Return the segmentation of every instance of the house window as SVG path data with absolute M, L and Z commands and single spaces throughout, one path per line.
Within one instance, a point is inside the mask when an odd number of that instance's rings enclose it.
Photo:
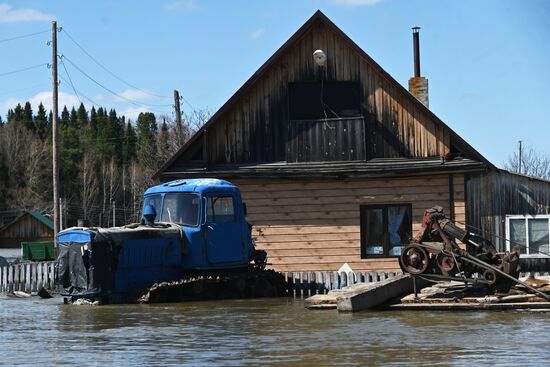
M 341 81 L 324 81 L 322 82 L 301 82 L 289 83 L 289 110 L 290 120 L 315 120 L 329 118 L 336 118 L 357 117 L 361 116 L 361 91 L 359 82 Z
M 399 256 L 404 246 L 409 243 L 412 233 L 412 207 L 409 203 L 399 205 L 363 205 L 360 207 L 361 247 L 361 256 L 362 258 Z
M 550 215 L 508 215 L 506 218 L 506 248 L 508 251 L 515 246 L 519 246 L 521 254 L 528 256 L 543 256 L 550 253 Z

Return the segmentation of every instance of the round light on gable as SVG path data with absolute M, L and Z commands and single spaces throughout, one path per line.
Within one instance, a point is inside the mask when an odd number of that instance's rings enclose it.
M 314 62 L 320 67 L 324 67 L 327 57 L 324 51 L 320 49 L 319 49 L 315 51 L 314 50 L 313 56 Z

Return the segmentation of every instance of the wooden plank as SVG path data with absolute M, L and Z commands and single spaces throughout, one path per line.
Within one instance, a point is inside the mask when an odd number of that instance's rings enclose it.
M 28 264 L 24 264 L 23 269 L 24 280 L 22 282 L 24 285 L 24 291 L 29 293 L 32 292 L 32 269 L 34 264 L 32 263 L 26 263 Z
M 359 256 L 343 255 L 338 255 L 324 256 L 317 255 L 313 256 L 296 256 L 290 257 L 270 256 L 269 260 L 273 265 L 280 264 L 290 265 L 291 264 L 301 264 L 305 265 L 310 264 L 320 264 L 337 263 L 341 265 L 345 263 L 358 262 L 362 260 Z M 381 265 L 383 266 L 387 265 L 387 262 L 377 258 L 370 259 L 371 264 Z M 396 265 L 397 263 L 397 259 L 394 259 Z M 303 269 L 306 270 L 316 270 L 314 269 Z M 369 262 L 369 259 L 363 260 Z
M 7 282 L 8 266 L 5 266 L 0 268 L 0 275 L 1 279 L 0 284 L 0 292 L 6 292 L 7 290 Z
M 242 192 L 247 192 L 261 191 L 261 192 L 274 190 L 281 191 L 287 190 L 292 191 L 299 189 L 338 189 L 369 188 L 374 187 L 387 188 L 398 187 L 396 188 L 411 187 L 413 188 L 421 186 L 432 187 L 440 185 L 448 187 L 447 175 L 441 176 L 427 176 L 424 178 L 408 178 L 386 179 L 350 180 L 332 180 L 328 181 L 318 180 L 312 182 L 308 181 L 299 182 L 286 180 L 256 181 L 251 182 L 242 180 L 233 180 L 232 182 L 239 186 Z M 458 188 L 462 186 L 455 182 Z
M 308 234 L 310 233 L 317 234 L 328 233 L 326 234 L 337 233 L 359 233 L 359 226 L 333 226 L 329 225 L 327 226 L 269 226 L 253 227 L 252 233 L 256 236 L 260 236 L 294 234 Z
M 303 220 L 305 224 L 312 220 L 355 220 L 359 220 L 359 210 L 357 208 L 353 210 L 333 210 L 317 211 L 295 212 L 284 211 L 280 212 L 275 211 L 264 213 L 259 213 L 249 212 L 249 222 L 253 225 L 259 225 L 264 222 L 273 221 L 291 221 L 299 224 Z M 427 209 L 431 207 L 435 204 L 443 204 L 439 202 L 430 202 L 430 205 L 413 206 L 413 217 L 420 219 L 425 211 Z M 461 208 L 457 208 L 456 215 L 461 215 L 462 213 L 458 210 L 464 210 Z M 407 201 L 404 202 L 400 201 L 397 203 L 407 203 Z M 359 224 L 359 221 L 354 224 Z
M 306 209 L 301 211 L 308 211 L 308 207 L 314 210 L 331 210 L 333 205 L 357 205 L 401 203 L 412 204 L 426 208 L 430 208 L 434 205 L 448 204 L 448 195 L 443 193 L 427 193 L 423 194 L 399 194 L 372 196 L 373 195 L 364 195 L 333 197 L 329 196 L 323 197 L 303 197 L 276 199 L 262 199 L 254 200 L 254 205 L 249 205 L 253 201 L 246 201 L 250 213 L 255 213 L 259 214 L 263 212 L 270 211 L 269 207 L 282 207 L 278 210 L 286 210 L 285 206 L 299 206 Z
M 341 248 L 343 247 L 323 248 L 312 248 L 308 247 L 306 248 L 278 249 L 274 249 L 270 248 L 268 254 L 270 259 L 273 258 L 287 258 L 309 256 L 317 256 L 321 257 L 330 256 L 341 256 L 360 257 L 360 246 L 354 246 L 356 247 Z
M 31 291 L 38 291 L 38 263 L 35 263 L 31 265 Z
M 14 277 L 14 266 L 11 265 L 7 267 L 8 274 L 7 277 L 7 283 L 8 287 L 7 288 L 7 292 L 12 292 L 15 290 L 14 287 L 14 281 L 13 283 Z
M 247 206 L 249 215 L 254 216 L 266 213 L 300 213 L 321 212 L 344 211 L 359 211 L 360 206 L 378 203 L 397 203 L 412 204 L 415 208 L 422 209 L 428 209 L 436 205 L 446 207 L 448 203 L 448 197 L 442 194 L 427 194 L 420 196 L 415 195 L 409 196 L 386 196 L 382 198 L 365 199 L 363 198 L 348 198 L 344 200 L 337 200 L 333 203 L 327 202 L 330 200 L 324 200 L 321 204 L 311 200 L 309 204 L 296 204 L 294 200 L 287 200 L 282 203 L 277 201 L 259 206 Z M 464 205 L 455 205 L 459 207 Z
M 55 280 L 56 282 L 55 262 L 51 262 L 49 265 L 49 272 L 48 270 L 49 276 L 49 286 L 51 289 L 55 289 L 56 287 L 56 285 Z
M 280 242 L 272 241 L 266 242 L 256 241 L 255 243 L 257 248 L 267 250 L 269 255 L 274 250 L 285 250 L 290 248 L 299 249 L 323 249 L 327 248 L 332 249 L 337 248 L 343 251 L 348 248 L 355 249 L 360 249 L 360 244 L 359 240 L 350 240 L 348 241 L 325 241 L 311 242 L 307 241 L 301 242 Z
M 360 240 L 360 233 L 357 231 L 350 233 L 323 234 L 315 233 L 306 234 L 284 235 L 254 236 L 256 242 L 275 240 L 278 242 L 303 242 L 307 241 L 313 243 L 323 241 L 337 241 L 356 240 Z
M 13 290 L 21 290 L 20 284 L 21 280 L 20 272 L 21 270 L 21 264 L 15 264 L 17 265 L 13 265 L 14 273 L 14 281 L 13 279 L 14 285 Z
M 323 264 L 289 264 L 279 265 L 275 268 L 279 271 L 299 272 L 301 268 L 305 271 L 325 271 L 334 272 L 341 267 L 343 263 L 325 263 Z M 365 271 L 376 272 L 386 271 L 401 272 L 397 262 L 390 264 L 379 264 L 366 262 L 348 262 L 354 271 Z M 336 281 L 333 276 L 330 282 L 330 287 L 335 290 L 338 282 Z
M 314 201 L 325 198 L 339 198 L 334 200 L 324 202 L 339 202 L 336 200 L 344 200 L 349 197 L 353 197 L 357 199 L 365 198 L 374 199 L 379 197 L 383 199 L 385 198 L 406 195 L 410 197 L 417 195 L 418 197 L 435 196 L 448 198 L 449 191 L 437 187 L 421 189 L 410 189 L 405 188 L 401 190 L 394 190 L 390 189 L 386 191 L 382 189 L 360 189 L 338 190 L 329 189 L 327 190 L 307 190 L 281 191 L 268 191 L 255 193 L 255 195 L 245 194 L 244 197 L 245 202 L 249 202 L 251 207 L 266 205 L 272 203 L 276 204 L 285 199 L 302 198 Z M 463 195 L 463 191 L 455 191 L 456 194 Z

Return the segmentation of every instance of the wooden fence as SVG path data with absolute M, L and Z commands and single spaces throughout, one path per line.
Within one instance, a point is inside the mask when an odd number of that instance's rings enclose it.
M 298 296 L 304 295 L 305 296 L 316 294 L 324 294 L 331 290 L 340 289 L 346 286 L 358 283 L 367 283 L 381 281 L 395 276 L 400 273 L 390 272 L 351 272 L 347 273 L 329 272 L 283 272 L 286 280 L 287 288 L 291 294 Z
M 283 274 L 286 280 L 287 288 L 291 294 L 298 296 L 306 296 L 316 294 L 324 294 L 331 290 L 340 289 L 346 286 L 358 283 L 367 283 L 381 281 L 393 277 L 400 273 L 390 272 L 351 272 L 347 273 L 329 272 L 284 272 Z M 0 293 L 7 293 L 15 291 L 35 292 L 42 288 L 53 289 L 56 287 L 55 282 L 55 261 L 49 262 L 34 262 L 14 264 L 4 267 L 0 267 Z M 550 272 L 536 272 L 534 276 L 549 276 Z M 530 273 L 521 273 L 521 276 L 528 276 Z
M 14 291 L 37 292 L 41 287 L 52 289 L 55 287 L 55 264 L 54 260 L 49 262 L 33 262 L 14 264 L 0 268 L 0 293 L 9 293 Z

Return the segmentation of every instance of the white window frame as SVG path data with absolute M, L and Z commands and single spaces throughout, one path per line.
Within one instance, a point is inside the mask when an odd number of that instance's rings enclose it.
M 526 236 L 526 244 L 525 242 L 526 249 L 526 253 L 521 255 L 521 257 L 530 258 L 542 258 L 540 257 L 546 258 L 550 256 L 542 254 L 529 254 L 529 239 L 528 220 L 533 219 L 548 219 L 549 232 L 550 234 L 550 215 L 506 215 L 506 223 L 505 227 L 506 231 L 506 250 L 510 251 L 511 247 L 510 238 L 510 220 L 523 219 L 525 220 Z

